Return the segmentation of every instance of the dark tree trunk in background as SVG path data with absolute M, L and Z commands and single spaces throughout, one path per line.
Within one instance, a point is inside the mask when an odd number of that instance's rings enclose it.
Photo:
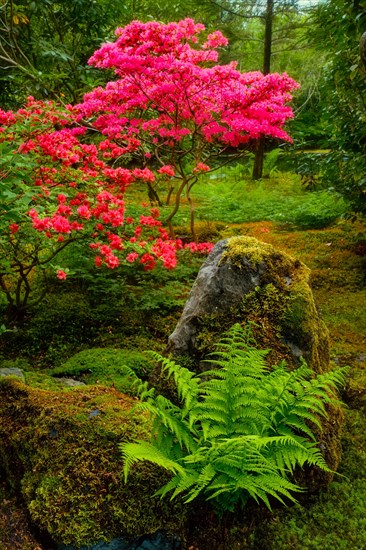
M 366 68 L 366 32 L 364 32 L 361 37 L 360 42 L 360 52 L 361 60 L 365 68 Z
M 267 3 L 265 15 L 265 25 L 264 48 L 263 74 L 269 74 L 270 70 L 271 61 L 272 39 L 272 29 L 274 6 L 274 0 L 267 0 Z M 255 152 L 254 167 L 253 165 L 252 179 L 257 180 L 262 178 L 263 170 L 265 137 L 258 141 Z
M 272 30 L 274 7 L 274 0 L 267 0 L 267 4 L 265 18 L 265 27 L 264 50 L 263 71 L 264 75 L 269 74 L 271 66 L 272 41 Z

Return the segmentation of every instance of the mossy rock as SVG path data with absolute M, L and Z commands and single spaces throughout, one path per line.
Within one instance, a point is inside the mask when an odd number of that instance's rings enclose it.
M 91 348 L 79 352 L 71 357 L 62 365 L 49 370 L 47 373 L 54 377 L 74 377 L 87 384 L 95 384 L 100 383 L 107 386 L 113 386 L 118 390 L 129 394 L 135 394 L 134 381 L 129 372 L 132 371 L 141 379 L 146 379 L 150 373 L 153 365 L 147 355 L 135 350 L 116 348 Z
M 179 532 L 184 521 L 185 512 L 180 501 L 171 502 L 151 497 L 164 482 L 165 473 L 147 463 L 142 463 L 132 470 L 127 486 L 123 479 L 123 465 L 117 445 L 123 441 L 147 437 L 150 430 L 149 418 L 132 410 L 134 399 L 123 394 L 114 389 L 101 386 L 88 386 L 56 391 L 48 391 L 30 387 L 14 379 L 0 380 L 0 467 L 13 489 L 24 501 L 32 521 L 56 542 L 78 547 L 124 535 L 134 537 L 162 530 L 166 532 Z
M 310 271 L 305 265 L 286 254 L 275 249 L 272 245 L 261 242 L 252 237 L 240 236 L 218 242 L 201 268 L 176 329 L 169 338 L 169 349 L 179 355 L 193 355 L 198 362 L 213 350 L 214 345 L 221 337 L 223 332 L 237 322 L 244 324 L 251 322 L 254 335 L 260 348 L 271 348 L 273 359 L 277 360 L 285 358 L 290 366 L 297 367 L 302 357 L 315 372 L 320 373 L 329 369 L 329 345 L 328 332 L 318 313 L 309 284 Z
M 194 358 L 197 371 L 204 369 L 203 359 L 214 350 L 215 344 L 234 323 L 240 323 L 243 327 L 250 323 L 258 348 L 271 350 L 268 357 L 270 363 L 275 364 L 283 360 L 292 368 L 297 368 L 303 359 L 316 374 L 330 370 L 329 341 L 328 331 L 317 310 L 309 283 L 310 270 L 301 262 L 267 244 L 246 236 L 237 236 L 218 242 L 201 268 L 176 328 L 169 338 L 168 351 L 178 356 L 190 356 Z M 318 434 L 319 443 L 330 467 L 336 470 L 340 459 L 340 432 L 343 416 L 339 408 L 331 407 L 327 419 L 323 421 L 323 432 Z M 315 486 L 322 481 L 313 471 L 307 473 L 306 485 Z M 321 479 L 327 483 L 331 477 L 320 472 Z

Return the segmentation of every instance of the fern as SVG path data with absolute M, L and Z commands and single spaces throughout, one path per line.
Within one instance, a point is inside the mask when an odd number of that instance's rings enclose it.
M 152 420 L 152 436 L 149 442 L 124 443 L 120 445 L 124 460 L 125 479 L 135 462 L 146 460 L 164 468 L 172 474 L 171 480 L 157 492 L 160 496 L 185 494 L 185 502 L 190 502 L 199 496 L 212 500 L 219 511 L 233 510 L 238 505 L 244 506 L 250 497 L 270 508 L 270 498 L 283 502 L 296 500 L 293 494 L 302 490 L 290 478 L 296 467 L 315 466 L 325 471 L 329 469 L 316 443 L 314 428 L 321 430 L 321 418 L 326 416 L 326 404 L 336 402 L 336 390 L 345 381 L 345 368 L 315 376 L 305 363 L 291 373 L 284 363 L 269 368 L 266 362 L 267 350 L 257 350 L 249 326 L 244 329 L 237 323 L 227 332 L 208 361 L 213 368 L 201 374 L 196 374 L 168 359 L 152 353 L 168 377 L 173 377 L 182 406 L 178 406 L 162 396 L 155 396 L 154 390 L 141 382 L 138 387 L 140 402 L 137 406 L 150 413 Z

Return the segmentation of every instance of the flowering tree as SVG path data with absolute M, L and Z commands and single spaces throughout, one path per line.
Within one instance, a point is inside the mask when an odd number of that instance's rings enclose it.
M 124 198 L 126 190 L 133 182 L 150 177 L 150 173 L 143 170 L 112 167 L 103 159 L 105 142 L 87 143 L 88 128 L 78 124 L 71 108 L 64 110 L 50 102 L 45 103 L 29 98 L 27 106 L 15 113 L 0 111 L 0 287 L 9 304 L 9 310 L 18 314 L 27 307 L 34 279 L 45 271 L 39 268 L 48 267 L 61 251 L 72 242 L 83 241 L 95 256 L 95 265 L 116 268 L 122 260 L 128 263 L 140 262 L 145 270 L 153 269 L 157 260 L 161 261 L 165 268 L 172 269 L 176 264 L 176 250 L 182 247 L 181 241 L 171 240 L 159 219 L 159 212 L 157 208 L 150 209 L 134 220 L 126 211 Z M 57 277 L 62 280 L 67 276 L 67 268 L 55 266 Z
M 220 32 L 213 33 L 200 43 L 199 38 L 205 27 L 187 19 L 177 23 L 164 24 L 135 22 L 116 31 L 118 38 L 115 43 L 103 45 L 89 61 L 98 67 L 114 68 L 119 79 L 87 94 L 82 104 L 62 108 L 51 102 L 35 101 L 31 96 L 26 106 L 14 113 L 0 110 L 0 287 L 12 309 L 21 310 L 27 306 L 33 280 L 72 242 L 83 241 L 95 256 L 95 265 L 116 268 L 121 262 L 141 264 L 145 270 L 152 270 L 158 260 L 168 270 L 176 266 L 176 252 L 183 244 L 174 238 L 172 221 L 184 192 L 192 209 L 191 225 L 194 232 L 191 190 L 199 174 L 227 161 L 228 153 L 241 155 L 262 135 L 290 139 L 282 127 L 292 113 L 286 104 L 296 83 L 286 75 L 241 74 L 233 63 L 225 66 L 217 65 L 217 49 L 228 43 Z M 175 192 L 175 201 L 167 219 L 170 235 L 163 227 L 155 204 L 135 219 L 129 215 L 125 202 L 127 189 L 137 180 L 147 185 L 152 199 L 159 203 L 157 182 L 168 182 L 168 199 Z M 65 279 L 68 271 L 64 266 L 55 266 L 58 279 Z M 208 251 L 209 245 L 191 245 L 191 250 Z
M 93 121 L 93 125 L 106 137 L 104 144 L 106 157 L 116 157 L 128 150 L 130 157 L 142 165 L 155 169 L 146 179 L 150 198 L 160 203 L 158 185 L 164 177 L 168 184 L 166 203 L 170 202 L 171 196 L 175 192 L 175 202 L 167 218 L 170 236 L 174 236 L 172 221 L 179 207 L 181 196 L 185 194 L 191 209 L 191 229 L 194 236 L 194 210 L 191 191 L 200 173 L 209 171 L 228 161 L 228 156 L 240 156 L 250 150 L 258 139 L 264 136 L 286 140 L 291 140 L 282 127 L 293 114 L 287 103 L 291 98 L 290 92 L 299 85 L 286 75 L 275 74 L 263 76 L 261 72 L 240 73 L 235 62 L 223 66 L 217 64 L 219 47 L 227 45 L 227 39 L 218 31 L 203 38 L 205 27 L 188 18 L 177 23 L 162 24 L 157 22 L 142 23 L 137 21 L 116 30 L 117 42 L 104 44 L 89 60 L 90 64 L 100 68 L 113 69 L 118 79 L 85 95 L 83 103 L 77 106 L 81 116 Z

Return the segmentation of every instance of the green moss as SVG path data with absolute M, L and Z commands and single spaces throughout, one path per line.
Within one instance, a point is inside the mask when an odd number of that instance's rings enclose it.
M 89 348 L 91 349 L 81 351 L 67 360 L 64 364 L 49 371 L 52 376 L 63 377 L 75 377 L 87 384 L 93 384 L 100 383 L 109 386 L 113 385 L 117 389 L 122 392 L 133 393 L 133 380 L 129 374 L 130 369 L 141 379 L 147 379 L 152 369 L 152 365 L 147 355 L 134 350 L 111 348 Z
M 360 355 L 351 357 L 351 361 L 352 367 L 350 371 L 350 377 L 348 385 L 346 389 L 345 398 L 348 404 L 354 408 L 357 408 L 366 413 L 366 357 L 365 353 Z
M 295 282 L 292 286 L 291 291 L 284 316 L 283 332 L 286 336 L 285 337 L 293 342 L 301 349 L 306 350 L 304 357 L 308 364 L 316 367 L 317 372 L 323 372 L 329 370 L 330 366 L 329 355 L 329 334 L 325 324 L 320 318 L 316 308 L 312 292 L 306 280 L 302 280 Z
M 47 390 L 59 391 L 59 390 L 63 389 L 59 381 L 46 374 L 35 371 L 26 371 L 25 374 L 25 380 L 28 385 L 37 388 Z
M 185 516 L 181 503 L 171 504 L 151 498 L 155 491 L 161 486 L 163 473 L 148 464 L 135 468 L 128 485 L 124 485 L 122 471 L 123 466 L 118 448 L 120 441 L 142 438 L 149 434 L 150 422 L 146 416 L 132 411 L 133 399 L 113 389 L 100 386 L 81 387 L 58 392 L 34 389 L 12 380 L 5 380 L 0 382 L 0 429 L 1 465 L 14 487 L 21 492 L 33 521 L 42 529 L 46 531 L 58 542 L 78 546 L 112 538 L 122 533 L 133 536 L 156 531 L 163 528 L 169 531 L 179 530 Z
M 285 272 L 290 269 L 292 261 L 290 257 L 282 253 L 278 254 L 274 248 L 270 245 L 266 245 L 255 238 L 246 236 L 236 236 L 230 238 L 227 243 L 226 250 L 222 256 L 221 262 L 224 263 L 230 262 L 240 268 L 243 268 L 243 256 L 248 260 L 252 267 L 255 267 L 263 263 L 268 266 L 274 266 L 272 265 L 278 261 L 282 262 L 281 269 L 285 277 Z

